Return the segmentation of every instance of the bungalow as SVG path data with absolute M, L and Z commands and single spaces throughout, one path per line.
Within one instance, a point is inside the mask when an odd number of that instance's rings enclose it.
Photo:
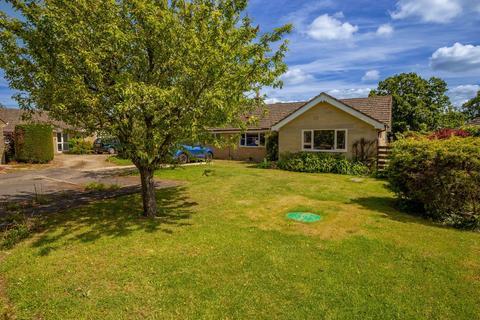
M 37 123 L 46 123 L 52 125 L 52 136 L 55 153 L 61 153 L 64 151 L 68 151 L 69 145 L 69 132 L 71 132 L 73 128 L 62 122 L 50 119 L 46 113 L 33 113 L 29 121 Z M 28 122 L 24 119 L 25 111 L 19 109 L 7 108 L 0 108 L 0 119 L 2 119 L 3 125 L 3 134 L 2 136 L 5 142 L 0 141 L 0 154 L 2 159 L 5 160 L 4 151 L 5 153 L 5 145 L 9 144 L 13 145 L 13 135 L 16 125 Z M 0 127 L 2 127 L 1 123 Z
M 278 132 L 278 138 L 279 154 L 304 151 L 311 152 L 326 152 L 343 154 L 349 158 L 354 156 L 354 145 L 360 140 L 373 142 L 378 146 L 383 146 L 387 144 L 387 133 L 391 130 L 392 114 L 392 96 L 380 96 L 364 98 L 342 99 L 337 99 L 325 93 L 322 93 L 308 102 L 280 103 L 268 104 L 266 115 L 262 110 L 258 110 L 252 114 L 260 119 L 256 125 L 250 127 L 244 132 L 237 128 L 216 128 L 212 130 L 215 134 L 225 135 L 225 139 L 234 135 L 239 135 L 238 145 L 224 148 L 213 148 L 216 159 L 249 160 L 260 161 L 266 157 L 265 138 L 266 134 L 273 131 Z

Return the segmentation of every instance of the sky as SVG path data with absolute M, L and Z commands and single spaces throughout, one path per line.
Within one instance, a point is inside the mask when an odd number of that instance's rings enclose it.
M 285 61 L 290 69 L 282 77 L 284 84 L 282 89 L 265 88 L 267 102 L 307 100 L 325 91 L 338 98 L 367 97 L 370 90 L 376 88 L 378 81 L 403 72 L 415 72 L 425 78 L 436 76 L 447 81 L 449 88 L 448 94 L 455 106 L 460 105 L 475 95 L 480 88 L 480 0 L 275 0 L 251 0 L 247 12 L 264 33 L 287 23 L 293 23 L 294 31 L 288 35 L 289 49 Z M 17 104 L 11 97 L 14 93 L 8 86 L 0 70 L 0 103 L 13 108 Z M 4 0 L 0 0 L 0 9 L 11 13 Z

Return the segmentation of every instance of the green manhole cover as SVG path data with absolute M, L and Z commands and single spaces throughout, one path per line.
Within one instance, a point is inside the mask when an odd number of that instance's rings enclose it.
M 287 219 L 289 219 L 297 221 L 309 223 L 318 221 L 322 219 L 322 217 L 318 215 L 312 213 L 300 212 L 291 212 L 287 214 Z

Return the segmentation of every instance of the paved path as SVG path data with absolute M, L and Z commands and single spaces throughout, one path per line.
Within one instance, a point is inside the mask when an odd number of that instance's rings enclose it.
M 37 170 L 33 165 L 29 168 L 0 174 L 0 201 L 13 200 L 35 196 L 36 194 L 45 195 L 67 191 L 82 191 L 85 185 L 91 182 L 98 182 L 106 184 L 116 184 L 120 186 L 131 186 L 140 184 L 139 178 L 134 176 L 125 176 L 119 175 L 123 172 L 127 172 L 133 170 L 132 166 L 120 167 L 122 166 L 113 166 L 110 162 L 106 161 L 107 156 L 103 155 L 61 155 L 56 157 L 54 163 L 50 166 L 41 166 Z
M 140 192 L 140 177 L 128 175 L 131 171 L 136 170 L 135 166 L 113 166 L 110 162 L 106 161 L 108 156 L 102 155 L 58 155 L 50 165 L 31 165 L 21 169 L 10 171 L 6 169 L 6 173 L 0 173 L 0 212 L 5 202 L 31 202 L 30 200 L 45 196 L 49 203 L 32 211 L 38 212 L 43 211 L 47 212 L 74 207 L 85 203 L 89 200 L 95 200 Z M 89 192 L 85 190 L 85 185 L 92 182 L 102 183 L 106 185 L 118 185 L 119 189 L 100 192 Z M 156 188 L 166 188 L 178 185 L 178 182 L 166 181 L 156 181 Z M 203 165 L 203 161 L 186 165 Z

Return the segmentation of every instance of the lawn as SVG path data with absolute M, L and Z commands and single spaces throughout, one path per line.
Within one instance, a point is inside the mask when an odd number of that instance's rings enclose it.
M 199 319 L 368 319 L 476 319 L 480 313 L 480 234 L 441 227 L 395 210 L 393 196 L 385 187 L 385 182 L 369 178 L 359 182 L 351 181 L 352 177 L 326 174 L 307 174 L 257 169 L 247 164 L 217 161 L 212 165 L 160 170 L 157 177 L 179 181 L 179 186 L 158 191 L 159 206 L 164 216 L 155 220 L 140 219 L 141 203 L 138 195 L 101 202 L 53 216 L 45 222 L 40 231 L 10 250 L 2 253 L 1 278 L 3 305 L 21 319 Z M 312 225 L 285 220 L 286 212 L 298 210 L 308 211 L 323 215 L 323 220 Z
M 133 165 L 132 161 L 128 159 L 124 159 L 120 157 L 115 156 L 111 156 L 107 158 L 107 161 L 112 163 L 113 164 L 121 166 Z

